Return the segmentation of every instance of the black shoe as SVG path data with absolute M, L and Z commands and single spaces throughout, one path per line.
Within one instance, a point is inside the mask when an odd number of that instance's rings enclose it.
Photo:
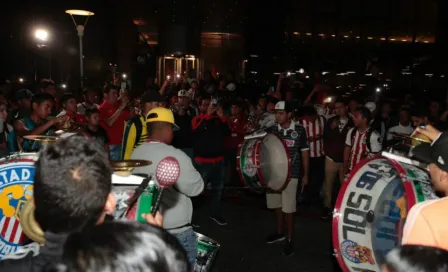
M 284 248 L 283 254 L 288 257 L 294 255 L 294 249 L 292 241 L 288 240 L 286 240 Z
M 322 211 L 321 219 L 326 220 L 330 218 L 331 218 L 332 214 L 332 212 L 330 208 L 324 207 Z
M 278 242 L 283 241 L 285 240 L 285 236 L 282 234 L 274 233 L 276 234 L 269 235 L 266 239 L 266 243 L 270 244 Z
M 222 226 L 225 225 L 227 225 L 227 221 L 220 216 L 210 216 L 210 218 L 216 222 L 218 224 Z

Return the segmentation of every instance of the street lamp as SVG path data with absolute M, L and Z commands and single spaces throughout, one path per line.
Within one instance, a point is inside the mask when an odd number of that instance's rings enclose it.
M 47 42 L 48 41 L 49 33 L 47 30 L 43 29 L 37 29 L 35 32 L 35 38 L 43 42 Z
M 74 23 L 78 33 L 79 41 L 79 46 L 80 66 L 80 79 L 81 89 L 83 86 L 84 73 L 83 60 L 83 41 L 82 41 L 84 34 L 84 30 L 87 24 L 89 17 L 94 15 L 94 13 L 89 11 L 83 10 L 66 10 L 65 13 L 69 14 L 71 17 Z M 82 16 L 86 17 L 84 24 L 80 24 L 78 25 L 75 20 L 74 16 Z

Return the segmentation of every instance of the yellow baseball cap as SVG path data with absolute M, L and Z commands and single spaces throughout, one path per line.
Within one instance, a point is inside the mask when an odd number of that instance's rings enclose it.
M 152 109 L 147 115 L 146 118 L 146 123 L 157 122 L 166 122 L 172 124 L 174 130 L 179 130 L 179 127 L 175 124 L 174 120 L 174 116 L 171 110 L 161 107 L 160 107 Z

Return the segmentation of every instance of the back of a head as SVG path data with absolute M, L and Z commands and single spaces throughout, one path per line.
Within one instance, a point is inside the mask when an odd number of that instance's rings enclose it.
M 387 254 L 383 271 L 392 272 L 448 272 L 448 251 L 435 247 L 411 245 L 404 245 L 399 248 L 394 249 Z
M 77 137 L 73 136 L 45 146 L 39 153 L 39 158 L 36 164 L 36 169 L 34 187 L 35 215 L 37 221 L 43 230 L 56 233 L 60 233 L 78 230 L 89 224 L 95 224 L 102 214 L 108 196 L 111 190 L 111 180 L 112 170 L 107 155 L 101 146 L 83 137 Z
M 85 230 L 81 232 L 72 234 L 68 239 L 64 247 L 63 260 L 63 264 L 60 271 L 71 272 L 120 272 L 124 271 L 131 272 L 187 272 L 191 270 L 188 261 L 186 253 L 176 238 L 164 230 L 150 225 L 137 222 L 125 221 L 111 221 Z

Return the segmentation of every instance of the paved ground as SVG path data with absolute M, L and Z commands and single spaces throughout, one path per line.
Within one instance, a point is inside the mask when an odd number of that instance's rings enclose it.
M 223 203 L 223 216 L 228 222 L 228 226 L 220 226 L 208 219 L 201 220 L 200 227 L 196 231 L 218 241 L 221 247 L 213 267 L 212 272 L 246 272 L 253 271 L 261 272 L 265 271 L 274 272 L 313 272 L 324 271 L 328 272 L 335 271 L 331 251 L 331 223 L 320 220 L 318 210 L 309 208 L 300 208 L 296 218 L 295 237 L 295 255 L 288 257 L 282 255 L 282 244 L 267 245 L 264 241 L 265 237 L 275 229 L 275 214 L 265 208 L 264 197 L 246 196 L 238 199 L 226 199 Z

